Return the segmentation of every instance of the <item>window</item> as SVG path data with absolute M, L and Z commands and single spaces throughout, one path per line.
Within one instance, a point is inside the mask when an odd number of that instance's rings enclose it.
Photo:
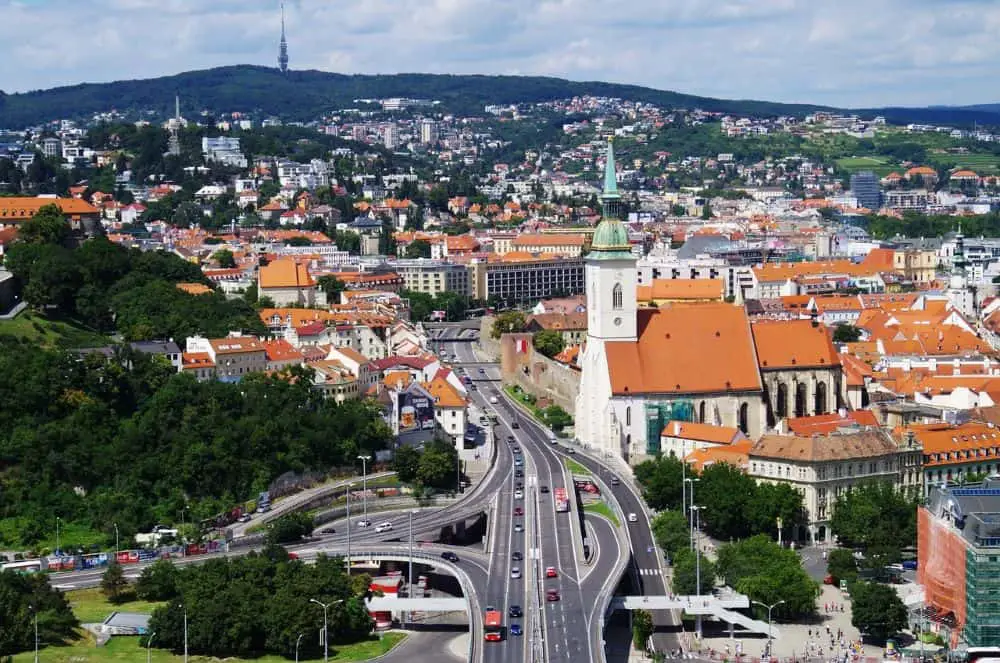
M 621 284 L 615 284 L 612 294 L 612 300 L 613 310 L 621 310 L 623 306 L 623 294 Z
M 626 418 L 625 416 L 626 422 L 626 426 L 631 426 L 631 409 L 629 405 L 627 408 L 626 406 Z

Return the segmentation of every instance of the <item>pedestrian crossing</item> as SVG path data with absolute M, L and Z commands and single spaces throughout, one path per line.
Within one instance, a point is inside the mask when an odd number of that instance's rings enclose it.
M 639 569 L 638 571 L 640 576 L 655 576 L 660 575 L 659 569 Z

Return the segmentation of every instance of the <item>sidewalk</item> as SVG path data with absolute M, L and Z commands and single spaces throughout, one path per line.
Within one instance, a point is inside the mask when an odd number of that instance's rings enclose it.
M 773 656 L 783 660 L 811 658 L 830 660 L 846 653 L 851 644 L 861 639 L 858 630 L 851 625 L 851 604 L 848 595 L 831 586 L 823 584 L 821 593 L 817 600 L 818 615 L 812 623 L 792 624 L 781 623 L 775 624 L 781 636 L 773 641 Z M 732 659 L 734 654 L 741 652 L 744 657 L 758 658 L 763 655 L 767 642 L 766 636 L 737 631 L 733 640 L 728 637 L 728 628 L 726 624 L 705 620 L 705 632 L 712 635 L 703 638 L 701 648 L 702 653 L 713 652 L 716 660 Z M 882 657 L 882 649 L 876 646 L 863 645 L 862 657 Z M 828 605 L 836 606 L 837 612 L 828 612 L 823 608 Z M 836 638 L 838 631 L 842 631 L 842 638 Z M 838 611 L 842 604 L 844 612 Z

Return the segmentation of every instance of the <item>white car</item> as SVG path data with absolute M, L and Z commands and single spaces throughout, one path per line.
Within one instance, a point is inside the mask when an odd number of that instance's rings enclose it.
M 371 521 L 369 520 L 361 520 L 357 522 L 357 526 L 360 528 L 367 528 L 371 526 Z
M 636 514 L 634 513 L 629 513 L 627 517 L 629 522 L 633 523 L 637 522 L 638 519 Z
M 519 499 L 517 500 L 523 499 L 523 490 L 517 489 L 519 490 L 515 490 L 514 495 L 515 499 Z
M 521 571 L 519 567 L 512 567 L 511 572 L 511 578 L 514 579 L 520 579 L 521 577 Z
M 381 533 L 391 531 L 393 527 L 392 523 L 388 522 L 384 522 L 377 525 L 375 529 L 376 533 Z
M 490 403 L 493 404 L 497 404 L 498 402 L 498 398 L 495 396 L 491 396 L 489 400 Z

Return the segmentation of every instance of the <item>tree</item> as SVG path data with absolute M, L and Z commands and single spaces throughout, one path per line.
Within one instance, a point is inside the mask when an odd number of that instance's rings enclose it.
M 688 548 L 691 540 L 688 519 L 678 510 L 666 510 L 657 514 L 651 523 L 653 534 L 657 544 L 672 560 L 680 550 Z
M 859 485 L 837 498 L 831 520 L 831 530 L 843 546 L 865 548 L 880 546 L 900 549 L 916 545 L 916 520 L 917 502 L 894 488 L 889 482 L 875 482 Z M 872 523 L 892 523 L 893 527 L 876 527 Z
M 633 642 L 635 648 L 644 651 L 647 649 L 647 644 L 654 631 L 652 616 L 650 612 L 643 610 L 634 610 L 632 614 Z
M 827 558 L 827 573 L 832 576 L 835 583 L 839 584 L 842 580 L 852 583 L 857 579 L 858 573 L 857 561 L 851 551 L 843 548 L 837 548 L 830 551 Z
M 713 212 L 710 203 L 706 202 L 702 210 L 701 219 L 706 220 L 710 220 L 713 216 Z
M 850 592 L 852 600 L 852 623 L 863 635 L 880 642 L 902 631 L 907 625 L 907 610 L 897 592 L 890 586 L 874 583 L 858 582 L 851 585 Z
M 536 332 L 533 336 L 533 342 L 534 348 L 549 358 L 556 357 L 565 347 L 565 340 L 560 332 L 553 330 L 543 330 Z
M 410 483 L 416 480 L 418 474 L 420 458 L 420 454 L 413 446 L 403 445 L 396 449 L 394 453 L 393 464 L 393 468 L 396 472 L 399 480 L 405 483 Z
M 559 431 L 568 426 L 572 425 L 573 419 L 561 406 L 553 404 L 547 407 L 544 412 L 544 419 L 546 424 L 554 431 Z
M 70 227 L 60 208 L 55 203 L 43 206 L 29 219 L 18 228 L 18 239 L 23 242 L 35 244 L 62 244 L 70 236 Z
M 137 580 L 135 588 L 136 597 L 141 600 L 151 602 L 167 601 L 175 598 L 178 594 L 179 571 L 172 561 L 165 559 L 160 559 L 144 569 Z
M 220 268 L 227 269 L 236 268 L 236 262 L 232 251 L 226 248 L 217 251 L 212 254 L 212 259 L 216 261 Z
M 417 472 L 417 481 L 424 486 L 440 489 L 457 489 L 457 479 L 458 453 L 453 443 L 441 440 L 435 440 L 426 445 L 420 456 Z
M 44 574 L 24 575 L 4 570 L 0 575 L 0 641 L 0 656 L 6 656 L 33 649 L 34 643 L 34 615 L 38 616 L 38 637 L 42 646 L 65 643 L 75 638 L 79 622 L 75 617 L 65 596 L 62 592 L 51 587 Z
M 491 332 L 492 339 L 500 339 L 503 333 L 518 333 L 523 332 L 526 328 L 526 318 L 523 312 L 515 310 L 505 312 L 498 314 L 494 320 Z
M 844 323 L 836 325 L 833 336 L 833 341 L 836 343 L 850 343 L 857 342 L 861 337 L 862 332 L 860 328 Z
M 122 567 L 117 563 L 111 563 L 103 574 L 101 580 L 101 589 L 103 594 L 113 603 L 120 602 L 128 586 L 128 582 L 124 574 Z
M 682 480 L 683 474 L 681 461 L 674 456 L 668 455 L 645 461 L 636 466 L 634 471 L 636 478 L 643 490 L 643 494 L 647 503 L 654 509 L 660 511 L 668 509 L 680 511 L 682 498 Z M 694 472 L 687 475 L 693 477 Z
M 335 276 L 331 275 L 323 275 L 317 280 L 317 284 L 322 291 L 326 293 L 328 302 L 332 304 L 340 302 L 340 293 L 346 289 L 346 284 Z
M 293 513 L 277 518 L 269 527 L 265 540 L 267 544 L 273 544 L 277 545 L 296 542 L 311 533 L 313 528 L 312 517 L 305 513 Z
M 409 259 L 422 258 L 431 258 L 431 246 L 428 240 L 421 239 L 417 239 L 410 242 L 406 247 L 404 251 L 404 257 Z
M 774 611 L 776 619 L 790 619 L 810 615 L 815 611 L 815 603 L 818 587 L 801 566 L 801 560 L 795 551 L 780 547 L 765 535 L 758 535 L 747 539 L 720 546 L 718 552 L 718 573 L 725 583 L 754 600 L 769 604 L 786 601 Z
M 715 564 L 699 551 L 697 556 L 688 548 L 683 548 L 675 554 L 673 561 L 673 584 L 672 589 L 675 594 L 686 596 L 699 594 L 699 579 L 700 581 L 700 594 L 711 594 L 717 573 Z M 700 564 L 697 558 L 700 557 Z

